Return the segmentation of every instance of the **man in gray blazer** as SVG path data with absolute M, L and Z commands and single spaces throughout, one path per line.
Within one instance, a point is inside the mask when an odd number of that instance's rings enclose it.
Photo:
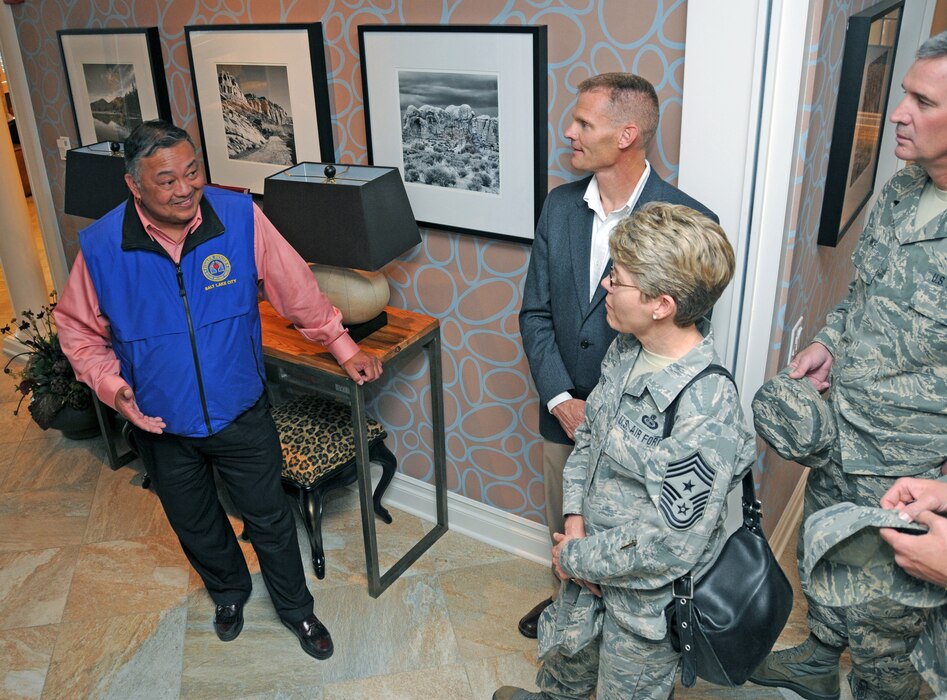
M 600 283 L 611 267 L 608 251 L 608 236 L 619 221 L 642 204 L 655 201 L 687 205 L 718 220 L 705 206 L 659 178 L 645 158 L 658 126 L 659 108 L 655 88 L 645 79 L 629 73 L 607 73 L 588 78 L 579 85 L 579 96 L 565 135 L 572 144 L 572 167 L 592 173 L 589 177 L 557 187 L 547 196 L 536 231 L 519 319 L 524 347 L 541 402 L 540 432 L 544 439 L 543 464 L 546 502 L 545 509 L 550 535 L 565 530 L 562 509 L 562 469 L 573 447 L 574 431 L 584 417 L 585 400 L 599 380 L 602 358 L 616 334 L 606 323 L 605 292 Z M 538 604 L 518 622 L 522 635 L 535 639 L 538 616 L 551 601 L 551 597 Z

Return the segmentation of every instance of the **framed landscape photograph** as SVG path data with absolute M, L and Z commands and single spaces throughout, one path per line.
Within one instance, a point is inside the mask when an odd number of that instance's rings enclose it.
M 421 225 L 503 239 L 531 241 L 547 188 L 547 59 L 545 26 L 441 25 L 363 25 L 358 28 L 369 161 L 372 165 L 392 166 L 400 169 L 415 216 Z
M 886 0 L 851 16 L 847 26 L 823 203 L 819 223 L 818 244 L 834 247 L 849 228 L 867 203 L 873 192 L 883 129 L 886 121 L 887 105 L 905 0 Z
M 170 120 L 171 116 L 167 87 L 164 74 L 160 41 L 157 27 L 105 30 L 61 30 L 57 32 L 80 145 L 89 145 L 103 141 L 124 142 L 131 130 L 144 121 L 160 118 Z
M 186 26 L 185 32 L 208 181 L 216 184 L 248 188 L 254 194 L 263 195 L 265 178 L 302 161 L 334 162 L 334 153 L 322 27 L 321 23 L 264 25 Z

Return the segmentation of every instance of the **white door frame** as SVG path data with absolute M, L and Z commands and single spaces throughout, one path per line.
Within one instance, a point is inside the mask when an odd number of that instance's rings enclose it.
M 718 350 L 740 386 L 747 415 L 754 390 L 763 382 L 777 297 L 781 254 L 789 196 L 808 21 L 808 4 L 792 0 L 729 0 L 725 13 L 717 0 L 689 0 L 687 18 L 687 57 L 700 56 L 700 60 L 685 60 L 679 184 L 681 188 L 716 211 L 737 255 L 737 268 L 733 283 L 715 307 L 714 326 Z

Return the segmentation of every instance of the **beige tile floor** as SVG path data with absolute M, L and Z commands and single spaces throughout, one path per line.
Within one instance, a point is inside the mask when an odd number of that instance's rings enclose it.
M 450 531 L 378 600 L 367 595 L 357 498 L 348 491 L 330 501 L 324 523 L 327 558 L 327 578 L 317 581 L 306 556 L 307 575 L 319 615 L 333 633 L 337 651 L 329 661 L 317 662 L 306 656 L 278 620 L 262 584 L 251 547 L 244 545 L 255 583 L 242 635 L 231 644 L 218 641 L 212 629 L 212 604 L 182 554 L 153 493 L 141 488 L 142 468 L 139 461 L 115 472 L 106 467 L 101 440 L 73 441 L 39 430 L 24 411 L 14 418 L 14 403 L 0 403 L 0 698 L 136 698 L 489 699 L 497 686 L 511 684 L 534 688 L 535 644 L 516 633 L 516 619 L 546 594 L 547 569 Z M 388 565 L 430 526 L 395 509 L 393 525 L 378 524 L 382 566 Z M 717 688 L 701 683 L 693 689 L 678 688 L 677 698 L 792 698 L 792 693 L 750 686 L 737 689 Z M 803 610 L 799 605 L 779 645 L 793 644 L 805 637 Z

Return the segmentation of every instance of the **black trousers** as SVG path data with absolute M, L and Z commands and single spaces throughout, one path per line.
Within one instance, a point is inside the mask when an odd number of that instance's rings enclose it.
M 263 578 L 279 616 L 290 622 L 298 622 L 313 613 L 313 599 L 306 584 L 293 513 L 281 485 L 281 447 L 265 393 L 258 402 L 222 431 L 205 438 L 190 438 L 167 433 L 154 434 L 135 429 L 137 446 L 170 523 L 178 537 L 184 552 L 217 605 L 245 603 L 252 589 L 249 570 L 228 518 L 218 499 L 212 468 L 216 468 L 242 518 L 258 557 Z

